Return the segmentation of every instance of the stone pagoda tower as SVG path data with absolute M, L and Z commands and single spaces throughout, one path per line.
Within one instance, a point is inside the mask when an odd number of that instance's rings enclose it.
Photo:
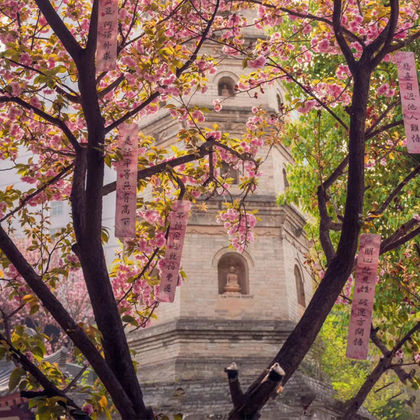
M 136 351 L 139 375 L 146 395 L 146 403 L 154 407 L 155 413 L 183 413 L 186 419 L 224 419 L 232 407 L 226 375 L 222 370 L 233 361 L 237 363 L 243 390 L 268 365 L 301 315 L 312 294 L 312 282 L 303 264 L 308 242 L 303 233 L 305 221 L 299 210 L 290 205 L 278 206 L 275 198 L 287 188 L 286 165 L 292 163 L 288 149 L 277 145 L 271 151 L 262 168 L 262 177 L 255 193 L 246 200 L 249 210 L 257 209 L 260 220 L 255 228 L 255 241 L 241 255 L 231 248 L 223 226 L 216 222 L 216 214 L 222 207 L 222 201 L 215 200 L 208 202 L 208 212 L 194 210 L 189 220 L 183 253 L 182 267 L 189 278 L 177 289 L 175 301 L 171 303 L 161 303 L 157 311 L 158 319 L 147 329 L 135 332 L 129 338 L 131 348 Z M 273 87 L 256 99 L 235 94 L 234 87 L 243 71 L 241 60 L 226 57 L 210 81 L 207 93 L 194 96 L 190 104 L 212 108 L 213 99 L 223 99 L 223 111 L 206 114 L 206 125 L 217 123 L 220 129 L 234 135 L 243 132 L 252 107 L 261 105 L 271 112 L 277 113 L 282 102 L 281 86 Z M 282 396 L 269 404 L 262 413 L 262 419 L 294 419 L 303 418 L 334 419 L 336 414 L 329 387 L 298 372 L 288 384 Z M 163 112 L 148 120 L 145 131 L 153 133 L 162 144 L 171 144 L 182 125 Z M 255 38 L 256 33 L 248 32 L 247 36 Z

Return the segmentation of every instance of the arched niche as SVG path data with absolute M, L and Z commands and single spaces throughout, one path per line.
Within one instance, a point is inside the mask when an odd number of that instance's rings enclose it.
M 241 254 L 234 252 L 227 252 L 220 257 L 217 264 L 218 278 L 218 293 L 223 294 L 233 292 L 243 294 L 249 294 L 249 288 L 248 265 L 246 259 Z
M 235 82 L 233 78 L 229 76 L 223 76 L 218 80 L 217 84 L 218 90 L 218 95 L 221 96 L 226 97 L 230 97 L 235 95 Z
M 303 277 L 300 269 L 298 265 L 296 264 L 294 268 L 294 273 L 296 286 L 297 298 L 298 304 L 303 307 L 306 307 L 305 296 Z

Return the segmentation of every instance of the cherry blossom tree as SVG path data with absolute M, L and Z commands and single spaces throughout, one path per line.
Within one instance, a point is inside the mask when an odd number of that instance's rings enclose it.
M 25 325 L 35 333 L 34 329 L 47 335 L 49 339 L 46 343 L 46 351 L 51 352 L 55 351 L 61 346 L 66 345 L 67 337 L 59 328 L 51 314 L 41 309 L 38 301 L 13 265 L 8 265 L 2 269 L 2 278 L 0 282 L 1 293 L 4 298 L 0 304 L 0 309 L 2 328 L 6 337 L 11 340 L 12 325 L 14 327 L 20 324 Z M 92 315 L 88 295 L 81 271 L 77 261 L 73 259 L 71 255 L 61 256 L 57 247 L 53 246 L 47 251 L 44 261 L 44 269 L 41 271 L 55 277 L 53 288 L 58 298 L 63 302 L 66 309 L 75 321 L 79 323 L 88 323 L 92 321 Z M 15 242 L 21 249 L 26 250 L 24 254 L 26 259 L 31 265 L 40 267 L 42 259 L 33 244 L 35 243 L 16 238 Z M 26 350 L 30 353 L 30 347 Z
M 293 201 L 318 220 L 307 232 L 319 243 L 317 253 L 309 258 L 318 287 L 304 315 L 274 359 L 287 372 L 282 381 L 284 385 L 301 361 L 307 349 L 314 341 L 321 326 L 344 286 L 348 293 L 352 284 L 345 285 L 354 268 L 357 245 L 360 230 L 381 233 L 383 239 L 381 247 L 382 266 L 376 306 L 379 324 L 371 329 L 371 339 L 383 356 L 353 400 L 349 402 L 344 418 L 352 419 L 381 374 L 393 367 L 402 382 L 413 379 L 413 386 L 418 387 L 418 380 L 401 369 L 394 356 L 404 346 L 409 365 L 418 362 L 418 303 L 414 297 L 419 285 L 415 267 L 419 252 L 411 240 L 419 234 L 415 187 L 411 181 L 419 174 L 418 159 L 406 152 L 399 101 L 395 96 L 398 88 L 395 64 L 392 53 L 409 45 L 417 53 L 418 23 L 417 9 L 402 2 L 391 2 L 374 9 L 368 3 L 355 1 L 343 2 L 337 0 L 320 5 L 260 3 L 261 24 L 278 25 L 269 40 L 261 40 L 255 49 L 260 58 L 258 66 L 266 65 L 240 86 L 244 90 L 268 80 L 283 79 L 290 92 L 291 108 L 305 114 L 300 124 L 291 124 L 285 139 L 298 163 L 289 170 L 291 188 L 281 202 Z M 274 381 L 267 381 L 265 371 L 241 397 L 231 416 L 256 413 L 278 386 Z M 396 335 L 395 325 L 401 325 L 402 318 L 407 325 Z M 391 282 L 389 273 L 398 271 L 400 275 Z M 402 266 L 403 270 L 390 269 L 394 263 Z M 397 214 L 392 207 L 396 201 L 399 205 Z
M 353 270 L 360 228 L 370 227 L 383 233 L 381 253 L 396 259 L 394 252 L 405 252 L 419 231 L 417 216 L 404 221 L 397 218 L 380 217 L 418 172 L 411 157 L 403 151 L 401 112 L 388 102 L 396 93 L 396 80 L 390 53 L 416 43 L 418 36 L 418 2 L 393 0 L 374 9 L 363 1 L 327 1 L 311 5 L 297 1 L 250 2 L 191 0 L 157 2 L 132 0 L 119 1 L 117 65 L 114 70 L 98 72 L 94 61 L 97 44 L 99 1 L 63 1 L 59 5 L 47 0 L 21 1 L 3 0 L 0 39 L 5 48 L 2 52 L 0 110 L 2 125 L 1 159 L 10 162 L 30 189 L 10 186 L 1 192 L 0 239 L 2 265 L 23 279 L 31 294 L 30 306 L 44 306 L 98 376 L 100 383 L 89 394 L 83 410 L 67 394 L 65 380 L 43 368 L 42 361 L 30 361 L 11 338 L 3 337 L 4 352 L 12 356 L 24 367 L 18 385 L 53 398 L 44 403 L 55 413 L 84 419 L 113 411 L 108 396 L 123 419 L 153 419 L 152 409 L 146 407 L 124 332 L 124 325 L 145 326 L 154 311 L 172 201 L 184 198 L 203 206 L 199 196 L 226 195 L 226 208 L 220 215 L 234 246 L 241 251 L 251 239 L 255 216 L 246 212 L 245 198 L 256 188 L 261 162 L 259 149 L 283 141 L 296 151 L 299 171 L 316 169 L 298 191 L 306 198 L 298 200 L 292 187 L 287 198 L 299 202 L 305 211 L 318 209 L 319 226 L 308 231 L 319 237 L 321 257 L 308 261 L 320 273 L 318 287 L 305 313 L 267 369 L 244 393 L 231 381 L 233 408 L 230 419 L 256 415 L 279 386 L 279 378 L 284 386 L 303 360 Z M 136 239 L 126 241 L 111 270 L 107 267 L 103 247 L 108 235 L 102 228 L 103 197 L 116 190 L 116 182 L 104 185 L 104 170 L 122 160 L 117 141 L 119 129 L 124 122 L 140 122 L 165 107 L 181 125 L 171 150 L 162 146 L 154 136 L 141 131 L 139 137 Z M 204 46 L 211 44 L 221 47 L 223 54 L 237 57 L 252 71 L 238 83 L 237 94 L 257 95 L 279 80 L 290 89 L 290 100 L 280 116 L 255 108 L 240 139 L 205 125 L 205 110 L 189 103 L 192 95 L 206 91 L 207 75 L 215 72 L 222 55 L 212 55 Z M 57 274 L 67 277 L 71 267 L 80 265 L 96 324 L 79 325 L 56 291 Z M 38 226 L 46 216 L 45 208 L 51 200 L 65 200 L 71 203 L 72 222 L 58 239 L 62 264 L 54 270 L 47 258 L 55 237 Z M 419 323 L 410 325 L 389 349 L 372 329 L 372 337 L 384 353 L 369 383 L 390 367 L 395 353 L 412 340 Z M 287 115 L 296 120 L 296 111 L 304 113 L 308 123 L 319 122 L 312 155 L 299 138 L 299 126 L 292 136 L 287 136 Z M 229 180 L 221 164 L 244 168 L 240 198 L 229 202 Z M 14 224 L 27 234 L 40 256 L 38 262 L 31 261 L 12 237 Z M 384 163 L 387 186 L 384 201 L 376 199 L 379 187 L 373 167 L 376 160 Z M 246 44 L 241 29 L 253 24 L 269 33 L 253 44 Z M 369 389 L 367 385 L 345 415 L 351 419 Z M 409 216 L 413 200 L 403 198 L 403 215 Z M 32 156 L 23 163 L 17 161 L 19 151 L 28 150 Z M 242 13 L 249 6 L 258 12 L 249 22 Z M 286 372 L 280 379 L 272 367 L 275 362 Z M 224 103 L 215 101 L 214 112 L 220 110 Z

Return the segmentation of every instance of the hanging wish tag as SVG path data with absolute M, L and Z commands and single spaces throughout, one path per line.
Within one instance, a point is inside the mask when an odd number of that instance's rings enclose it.
M 115 226 L 115 236 L 119 238 L 135 238 L 136 232 L 136 204 L 137 172 L 138 150 L 138 128 L 137 124 L 124 124 L 120 126 L 120 135 L 118 143 L 122 158 L 117 164 L 116 201 Z
M 414 52 L 399 52 L 395 54 L 397 66 L 400 90 L 401 102 L 403 114 L 404 125 L 407 142 L 407 152 L 414 154 L 420 154 L 420 97 L 416 66 Z
M 179 200 L 174 202 L 169 218 L 170 224 L 165 256 L 162 263 L 161 276 L 161 281 L 158 296 L 158 300 L 161 302 L 174 302 L 176 288 L 178 284 L 179 271 L 183 247 L 187 224 L 188 215 L 191 208 L 191 202 L 184 200 Z
M 99 0 L 98 13 L 97 45 L 96 56 L 96 68 L 97 72 L 102 72 L 116 69 L 117 51 L 118 17 L 118 0 Z
M 381 237 L 375 234 L 362 234 L 360 238 L 359 251 L 357 259 L 356 274 L 348 336 L 346 357 L 356 359 L 366 359 L 368 354 L 368 350 L 375 290 Z

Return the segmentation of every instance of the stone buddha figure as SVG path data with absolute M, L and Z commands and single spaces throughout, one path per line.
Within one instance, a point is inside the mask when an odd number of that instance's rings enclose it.
M 224 288 L 224 293 L 229 292 L 240 292 L 241 288 L 238 282 L 238 276 L 236 272 L 236 268 L 234 266 L 230 266 L 228 272 L 226 276 L 226 284 Z
M 228 86 L 225 82 L 222 86 L 221 91 L 221 96 L 227 97 L 231 96 Z

